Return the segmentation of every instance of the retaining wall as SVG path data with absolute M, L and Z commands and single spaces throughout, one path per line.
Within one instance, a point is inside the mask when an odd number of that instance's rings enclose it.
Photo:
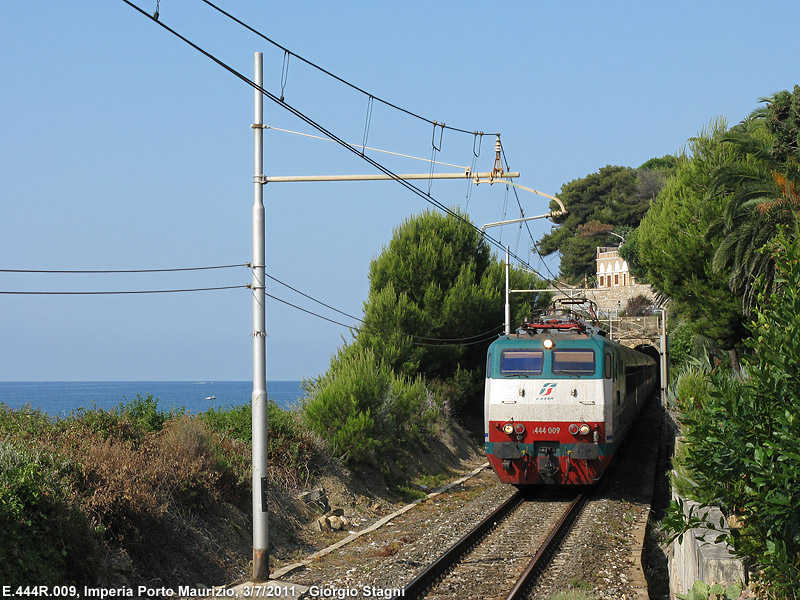
M 697 581 L 701 580 L 709 584 L 718 583 L 727 586 L 738 583 L 746 583 L 747 574 L 742 560 L 735 557 L 724 543 L 714 543 L 715 538 L 722 532 L 708 529 L 695 529 L 684 534 L 681 543 L 676 539 L 672 544 L 669 560 L 670 586 L 670 598 L 674 599 L 677 593 L 686 593 Z M 699 503 L 684 499 L 684 512 L 688 515 L 690 507 L 694 507 L 694 513 L 702 515 L 707 510 L 709 522 L 718 525 L 723 515 L 719 509 L 710 507 L 699 509 Z M 699 540 L 696 536 L 705 536 L 705 541 Z M 673 499 L 678 499 L 677 495 L 673 490 Z M 724 529 L 727 531 L 727 522 Z

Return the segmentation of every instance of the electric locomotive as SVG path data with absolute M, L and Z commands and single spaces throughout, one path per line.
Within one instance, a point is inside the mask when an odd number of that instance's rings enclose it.
M 554 484 L 587 485 L 599 480 L 657 384 L 658 368 L 653 358 L 609 339 L 596 320 L 590 321 L 577 317 L 568 305 L 588 302 L 584 300 L 563 301 L 538 318 L 524 322 L 516 333 L 501 336 L 490 345 L 487 356 L 484 415 L 485 427 L 485 453 L 491 466 L 502 482 L 518 485 Z

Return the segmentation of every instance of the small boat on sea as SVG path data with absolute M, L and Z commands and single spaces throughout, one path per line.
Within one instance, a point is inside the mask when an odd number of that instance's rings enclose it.
M 212 396 L 206 397 L 205 400 L 215 400 L 217 396 L 213 395 Z

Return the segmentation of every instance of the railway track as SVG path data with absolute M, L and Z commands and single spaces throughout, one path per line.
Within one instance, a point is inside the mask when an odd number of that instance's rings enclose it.
M 555 554 L 586 502 L 586 494 L 571 491 L 568 500 L 518 492 L 497 508 L 406 586 L 399 598 L 452 598 L 454 593 L 464 598 L 464 590 L 469 588 L 475 597 L 516 600 L 524 597 Z M 532 557 L 526 564 L 525 557 Z

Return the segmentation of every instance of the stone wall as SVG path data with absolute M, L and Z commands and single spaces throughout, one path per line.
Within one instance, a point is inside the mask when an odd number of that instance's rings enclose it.
M 596 303 L 601 310 L 607 310 L 624 309 L 628 300 L 637 296 L 643 295 L 655 303 L 655 294 L 648 284 L 633 284 L 633 285 L 605 288 L 575 288 L 573 291 L 574 296 L 585 296 Z M 569 297 L 562 294 L 554 297 Z
M 672 544 L 669 566 L 671 598 L 676 598 L 676 594 L 685 594 L 698 581 L 703 581 L 708 584 L 718 583 L 724 586 L 747 583 L 747 573 L 741 559 L 734 556 L 726 545 L 713 541 L 721 532 L 705 529 L 693 529 L 684 534 L 681 541 L 675 540 Z M 689 500 L 684 500 L 684 510 L 688 516 L 689 507 L 694 507 L 695 514 L 708 512 L 709 521 L 718 523 L 723 514 L 718 508 L 709 507 L 699 510 L 699 504 Z M 705 540 L 697 539 L 698 536 L 704 536 Z M 673 500 L 678 498 L 673 491 Z

